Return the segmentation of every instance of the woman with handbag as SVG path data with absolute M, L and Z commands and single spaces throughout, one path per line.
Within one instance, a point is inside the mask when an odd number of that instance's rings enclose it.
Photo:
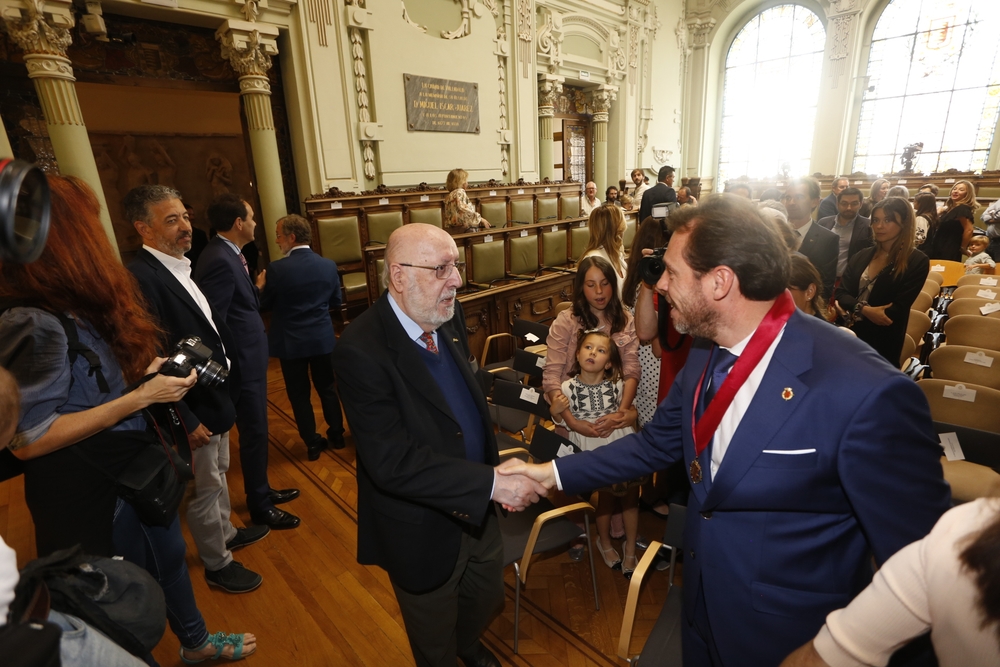
M 872 211 L 871 227 L 875 242 L 875 246 L 859 252 L 849 261 L 835 294 L 837 305 L 847 315 L 850 327 L 860 339 L 868 343 L 893 366 L 898 368 L 910 310 L 929 273 L 929 260 L 924 253 L 913 248 L 915 230 L 914 213 L 908 201 L 901 198 L 887 198 L 876 203 Z
M 31 264 L 0 263 L 0 363 L 15 375 L 21 390 L 21 417 L 11 451 L 23 462 L 26 500 L 35 524 L 38 556 L 79 543 L 92 555 L 121 555 L 147 568 L 165 591 L 169 624 L 180 640 L 183 660 L 198 660 L 220 655 L 237 658 L 255 651 L 254 635 L 209 635 L 196 604 L 184 557 L 185 547 L 175 509 L 166 526 L 144 525 L 133 506 L 121 500 L 115 478 L 125 474 L 138 455 L 161 439 L 146 432 L 147 424 L 138 411 L 181 399 L 197 380 L 195 371 L 183 378 L 155 375 L 125 394 L 126 383 L 156 372 L 165 360 L 154 355 L 159 331 L 145 310 L 138 285 L 115 255 L 99 219 L 100 206 L 91 188 L 73 177 L 48 176 L 52 202 L 51 225 L 46 247 L 40 258 Z

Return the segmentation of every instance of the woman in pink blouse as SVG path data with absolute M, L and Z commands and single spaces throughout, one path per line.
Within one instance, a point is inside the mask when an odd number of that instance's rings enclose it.
M 478 228 L 487 228 L 491 227 L 490 223 L 482 218 L 468 198 L 465 191 L 467 185 L 468 173 L 462 169 L 454 169 L 448 175 L 446 182 L 446 188 L 450 191 L 445 200 L 444 211 L 444 224 L 446 229 L 453 232 L 471 231 Z

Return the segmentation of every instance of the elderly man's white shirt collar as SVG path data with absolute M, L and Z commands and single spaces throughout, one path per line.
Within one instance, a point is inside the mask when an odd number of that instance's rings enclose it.
M 307 244 L 303 244 L 299 245 L 296 245 L 290 249 L 286 255 L 287 256 L 291 254 L 293 252 L 297 250 L 305 249 L 309 249 L 311 247 Z
M 408 337 L 422 347 L 426 349 L 426 345 L 419 339 L 424 332 L 423 328 L 405 313 L 391 294 L 387 292 L 387 297 L 392 308 Z M 436 346 L 439 338 L 436 330 L 431 333 Z

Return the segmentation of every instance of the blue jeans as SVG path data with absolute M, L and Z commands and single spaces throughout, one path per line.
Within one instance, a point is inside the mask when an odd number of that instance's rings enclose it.
M 90 667 L 96 665 L 103 667 L 143 667 L 143 662 L 120 647 L 103 634 L 76 617 L 51 610 L 47 619 L 60 627 L 63 631 L 60 642 L 60 652 L 61 662 L 64 667 Z
M 114 540 L 116 552 L 127 560 L 144 568 L 157 580 L 164 592 L 169 626 L 185 649 L 195 649 L 201 647 L 208 638 L 208 632 L 203 618 L 196 603 L 185 558 L 186 547 L 177 515 L 167 529 L 142 523 L 132 506 L 119 499 L 116 508 L 114 522 Z

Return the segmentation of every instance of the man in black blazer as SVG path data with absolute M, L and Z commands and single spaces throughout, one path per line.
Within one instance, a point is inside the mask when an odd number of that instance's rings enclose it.
M 823 292 L 824 300 L 829 300 L 833 290 L 836 277 L 839 241 L 836 234 L 814 223 L 811 217 L 820 200 L 820 184 L 812 177 L 802 177 L 789 182 L 781 201 L 788 211 L 789 222 L 800 240 L 798 251 L 809 259 L 818 270 L 823 279 Z
M 863 193 L 857 188 L 850 187 L 842 190 L 837 196 L 838 214 L 818 219 L 817 224 L 826 229 L 833 231 L 838 236 L 839 248 L 836 275 L 838 279 L 842 276 L 850 259 L 859 251 L 873 245 L 870 218 L 860 216 L 859 212 L 863 199 Z
M 849 179 L 844 176 L 835 178 L 831 185 L 831 193 L 820 203 L 817 215 L 817 221 L 830 216 L 835 216 L 838 212 L 838 197 L 840 193 L 849 187 L 850 183 Z
M 658 175 L 658 181 L 656 185 L 644 191 L 642 196 L 639 214 L 639 219 L 640 223 L 651 215 L 653 205 L 663 203 L 677 202 L 676 192 L 672 187 L 674 180 L 674 168 L 670 166 L 665 166 L 660 168 Z
M 208 244 L 199 259 L 195 281 L 238 341 L 233 352 L 240 370 L 241 384 L 235 403 L 241 461 L 248 510 L 253 523 L 277 529 L 289 529 L 299 526 L 300 518 L 278 509 L 274 505 L 292 500 L 300 495 L 297 489 L 271 490 L 268 480 L 268 430 L 266 397 L 268 356 L 266 335 L 259 311 L 259 287 L 251 278 L 241 248 L 254 239 L 255 224 L 251 206 L 236 194 L 224 194 L 215 198 L 208 209 L 209 222 L 217 234 Z M 263 271 L 257 281 L 262 285 L 265 278 Z
M 191 443 L 195 478 L 195 492 L 188 505 L 187 517 L 189 526 L 205 566 L 208 583 L 234 593 L 248 592 L 259 586 L 263 578 L 233 560 L 231 551 L 262 539 L 270 530 L 265 526 L 237 529 L 232 525 L 230 499 L 226 476 L 229 466 L 229 433 L 235 418 L 232 394 L 239 388 L 239 372 L 229 363 L 236 346 L 228 328 L 190 277 L 190 260 L 183 255 L 191 248 L 192 228 L 179 193 L 169 187 L 148 185 L 135 188 L 123 200 L 123 212 L 134 225 L 144 244 L 128 268 L 136 277 L 151 312 L 166 333 L 160 349 L 166 353 L 182 338 L 197 336 L 211 351 L 213 360 L 231 369 L 225 383 L 212 387 L 198 383 L 178 406 Z
M 357 450 L 358 506 L 358 562 L 378 565 L 387 571 L 396 594 L 416 663 L 419 667 L 454 667 L 458 655 L 466 665 L 499 666 L 495 656 L 480 643 L 480 634 L 503 605 L 503 544 L 492 499 L 513 510 L 536 498 L 542 487 L 520 476 L 511 485 L 493 469 L 498 462 L 497 446 L 485 398 L 473 375 L 464 315 L 455 293 L 461 282 L 456 244 L 448 233 L 430 225 L 410 224 L 393 231 L 386 246 L 384 282 L 388 288 L 379 300 L 346 328 L 332 354 L 338 385 Z
M 270 356 L 279 358 L 286 388 L 300 436 L 307 447 L 309 461 L 315 461 L 328 446 L 338 450 L 345 446 L 342 414 L 335 386 L 335 379 L 331 356 L 336 340 L 329 312 L 341 306 L 341 287 L 336 263 L 313 252 L 310 248 L 311 228 L 307 220 L 295 214 L 279 219 L 276 228 L 276 242 L 285 257 L 269 264 L 261 296 L 261 310 L 272 310 L 272 316 L 268 336 Z M 310 394 L 310 371 L 328 427 L 326 439 L 318 434 Z

